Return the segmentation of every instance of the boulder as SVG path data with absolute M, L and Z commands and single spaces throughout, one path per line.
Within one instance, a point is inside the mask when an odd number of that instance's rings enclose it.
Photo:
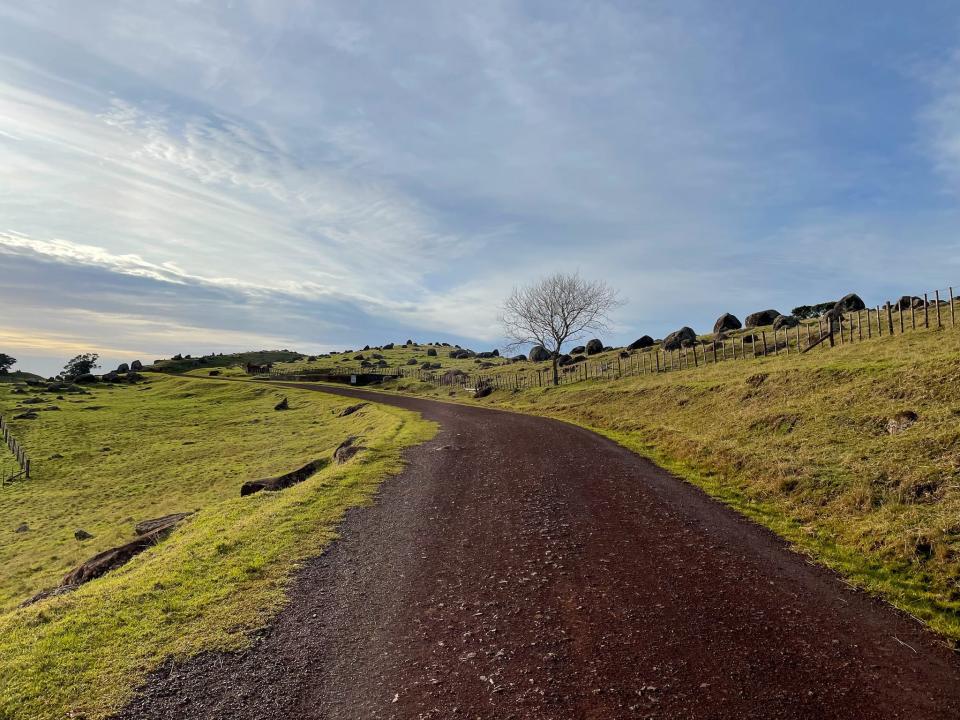
M 840 310 L 842 312 L 856 312 L 865 309 L 865 304 L 861 298 L 855 293 L 851 293 L 846 295 L 836 303 L 835 308 Z
M 498 351 L 484 352 L 480 352 L 476 354 L 476 357 L 482 359 L 488 359 L 500 356 Z
M 521 354 L 522 355 L 517 355 L 512 357 L 511 360 L 513 362 L 523 362 L 527 361 L 527 357 L 526 356 Z
M 124 374 L 129 372 L 131 367 L 126 363 L 122 363 L 117 367 L 116 372 L 119 374 Z
M 413 340 L 412 339 L 408 339 L 405 344 L 406 346 L 410 346 L 414 344 Z
M 365 356 L 362 354 L 356 354 L 358 355 L 354 355 L 352 359 L 354 360 L 361 361 L 365 359 Z
M 730 313 L 723 313 L 716 321 L 713 327 L 713 334 L 719 334 L 723 332 L 742 328 L 742 323 L 737 317 Z
M 576 364 L 581 362 L 585 362 L 588 358 L 584 355 L 580 354 L 581 355 L 576 355 L 572 356 L 570 364 Z
M 369 361 L 365 360 L 360 363 L 360 367 L 363 368 L 369 368 L 373 366 L 373 364 Z
M 582 354 L 586 352 L 586 350 L 585 346 L 576 346 L 578 347 L 574 347 L 571 351 L 571 354 Z
M 383 359 L 385 359 L 383 355 L 379 353 L 372 353 L 371 358 L 376 360 Z
M 115 383 L 120 381 L 120 376 L 116 371 L 112 371 L 107 373 L 102 376 L 102 382 Z
M 393 350 L 394 348 L 394 343 L 389 343 L 382 346 L 383 351 L 384 350 Z
M 13 416 L 13 419 L 18 420 L 33 420 L 38 419 L 39 416 L 36 412 L 30 411 Z
M 780 315 L 773 321 L 773 330 L 778 331 L 785 328 L 791 328 L 799 325 L 799 321 L 795 316 L 791 315 L 788 316 Z
M 644 335 L 636 340 L 628 346 L 628 350 L 636 350 L 654 346 L 654 340 L 648 335 Z
M 16 533 L 24 533 L 29 531 L 30 530 L 29 526 L 25 523 L 21 523 L 14 531 Z
M 166 515 L 158 518 L 142 521 L 136 525 L 134 531 L 137 536 L 145 535 L 177 524 L 193 513 L 186 511 Z
M 563 367 L 569 365 L 573 363 L 573 359 L 571 355 L 567 354 L 564 354 L 559 357 L 557 362 L 558 366 Z
M 586 347 L 586 351 L 587 355 L 591 355 L 599 353 L 604 350 L 604 345 L 600 340 L 595 338 L 587 342 Z
M 678 330 L 671 333 L 664 338 L 662 346 L 664 350 L 669 351 L 680 349 L 684 345 L 693 344 L 696 340 L 696 334 L 694 330 L 688 326 L 684 326 Z
M 89 559 L 66 575 L 60 583 L 60 588 L 73 588 L 103 575 L 112 570 L 125 564 L 132 558 L 153 546 L 166 537 L 173 529 L 175 523 L 143 535 L 123 545 L 102 552 Z
M 417 365 L 418 363 L 417 359 L 415 358 L 410 358 L 406 361 L 406 365 Z
M 284 397 L 274 408 L 275 411 L 283 411 L 289 409 L 289 405 L 287 397 Z
M 746 317 L 745 324 L 746 328 L 754 328 L 769 325 L 782 313 L 772 309 L 760 311 L 751 314 Z
M 208 371 L 208 376 L 211 377 L 216 377 L 221 375 L 221 371 L 219 370 L 212 370 Z
M 327 461 L 318 459 L 310 462 L 298 469 L 280 476 L 245 482 L 241 487 L 240 493 L 241 497 L 247 496 L 262 491 L 276 492 L 301 482 L 312 476 L 327 464 Z
M 442 384 L 451 384 L 457 382 L 458 378 L 467 374 L 459 369 L 451 369 L 444 373 L 442 377 Z
M 437 350 L 434 348 L 429 348 L 426 353 L 428 357 L 429 356 L 432 357 L 436 357 L 437 355 Z
M 375 366 L 379 368 L 384 368 L 389 367 L 389 363 L 385 360 L 378 360 Z
M 143 365 L 141 361 L 136 360 L 131 363 L 130 369 L 134 371 L 142 371 Z
M 904 295 L 898 301 L 895 307 L 899 307 L 899 309 L 904 310 L 914 308 L 924 308 L 924 302 L 921 297 Z
M 528 359 L 532 362 L 543 362 L 551 359 L 551 354 L 541 345 L 534 345 L 528 353 Z
M 628 351 L 624 350 L 619 353 L 619 358 L 624 359 L 630 357 L 630 353 Z
M 333 453 L 333 457 L 337 464 L 344 464 L 359 452 L 365 448 L 358 444 L 358 439 L 354 436 L 350 436 L 339 445 Z
M 486 384 L 477 388 L 472 396 L 476 399 L 483 398 L 489 396 L 493 392 L 493 388 L 490 384 Z
M 93 535 L 83 529 L 78 529 L 74 531 L 74 536 L 76 540 L 81 541 L 91 539 L 94 537 Z

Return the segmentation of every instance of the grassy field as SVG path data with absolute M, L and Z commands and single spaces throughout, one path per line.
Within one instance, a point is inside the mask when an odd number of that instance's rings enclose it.
M 671 373 L 512 392 L 499 391 L 477 402 L 460 390 L 454 398 L 560 418 L 596 430 L 649 457 L 789 539 L 796 547 L 925 621 L 949 638 L 960 639 L 960 338 L 960 329 L 924 330 L 806 354 L 725 363 Z M 410 380 L 390 381 L 392 389 L 449 399 L 453 391 Z M 916 423 L 891 435 L 887 423 L 906 411 L 917 414 Z
M 35 459 L 33 478 L 0 490 L 0 718 L 102 717 L 119 705 L 145 674 L 169 656 L 183 657 L 205 649 L 242 648 L 250 630 L 261 626 L 282 606 L 287 582 L 298 565 L 330 542 L 345 509 L 368 501 L 381 479 L 400 470 L 402 449 L 430 437 L 435 428 L 412 413 L 372 405 L 344 419 L 335 416 L 349 401 L 319 393 L 149 374 L 147 385 L 97 387 L 88 395 L 16 395 L 0 386 L 0 412 L 5 414 L 28 398 L 42 397 L 60 410 L 39 412 L 39 419 L 14 421 L 15 433 Z M 123 567 L 68 594 L 19 610 L 14 605 L 42 589 L 54 586 L 67 570 L 99 551 L 132 539 L 135 522 L 183 509 L 196 511 L 172 536 Z M 330 458 L 333 449 L 349 435 L 359 435 L 368 450 L 344 466 L 329 464 L 314 477 L 282 492 L 238 497 L 242 482 L 292 470 L 311 460 Z M 291 410 L 279 412 L 272 408 L 282 396 L 288 396 Z M 81 542 L 73 534 L 80 527 L 95 537 Z

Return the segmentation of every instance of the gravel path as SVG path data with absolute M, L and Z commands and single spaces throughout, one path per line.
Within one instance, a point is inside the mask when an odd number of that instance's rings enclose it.
M 374 506 L 349 512 L 340 541 L 303 569 L 292 590 L 290 604 L 243 655 L 207 654 L 157 673 L 119 718 L 537 719 L 702 718 L 960 718 L 960 659 L 914 621 L 857 591 L 787 549 L 781 540 L 632 453 L 588 431 L 550 420 L 400 396 L 324 388 L 328 392 L 410 408 L 442 424 L 437 438 L 408 452 L 409 468 L 383 485 Z

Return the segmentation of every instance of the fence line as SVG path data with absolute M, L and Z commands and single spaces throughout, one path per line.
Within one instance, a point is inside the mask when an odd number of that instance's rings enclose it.
M 954 296 L 953 286 L 914 296 L 903 296 L 897 301 L 836 315 L 828 312 L 814 319 L 802 320 L 794 326 L 763 330 L 749 329 L 740 335 L 706 340 L 671 350 L 664 350 L 661 345 L 639 350 L 622 350 L 617 358 L 598 361 L 583 360 L 560 367 L 559 385 L 598 379 L 610 380 L 625 377 L 687 370 L 735 360 L 750 360 L 764 357 L 805 353 L 818 348 L 824 350 L 840 345 L 857 344 L 887 335 L 892 336 L 922 329 L 956 327 L 958 297 Z M 434 370 L 421 367 L 374 367 L 364 368 L 333 368 L 321 371 L 305 368 L 264 373 L 277 380 L 309 380 L 311 375 L 381 375 L 385 377 L 412 378 L 439 385 L 476 390 L 486 388 L 516 390 L 553 385 L 552 368 L 520 369 L 513 372 L 467 372 L 454 368 Z M 950 299 L 941 299 L 941 291 Z
M 4 417 L 0 414 L 0 435 L 10 451 L 13 453 L 20 469 L 20 471 L 9 476 L 4 472 L 0 474 L 0 487 L 7 482 L 14 481 L 22 477 L 26 478 L 30 478 L 30 466 L 31 462 L 25 450 L 14 437 L 11 431 L 8 423 Z

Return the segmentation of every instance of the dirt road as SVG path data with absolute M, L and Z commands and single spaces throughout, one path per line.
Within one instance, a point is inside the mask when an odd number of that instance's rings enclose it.
M 789 552 L 781 541 L 637 456 L 594 434 L 559 422 L 412 398 L 344 389 L 333 392 L 417 410 L 443 427 L 435 440 L 410 451 L 407 471 L 385 483 L 374 506 L 349 513 L 340 541 L 304 569 L 293 588 L 290 605 L 243 655 L 207 655 L 157 674 L 122 718 L 539 719 L 618 718 L 960 718 L 960 660 L 914 622 Z

